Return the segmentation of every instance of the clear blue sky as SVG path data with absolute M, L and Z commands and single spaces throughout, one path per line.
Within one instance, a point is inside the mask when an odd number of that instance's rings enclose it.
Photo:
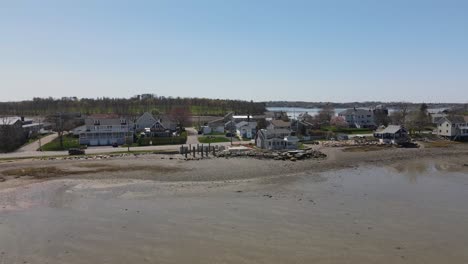
M 370 0 L 344 0 L 302 1 L 250 0 L 134 1 L 104 0 L 8 1 L 0 1 L 0 101 L 27 99 L 38 96 L 127 97 L 142 93 L 154 93 L 158 95 L 242 99 L 259 101 L 272 100 L 333 101 L 340 102 L 374 100 L 390 101 L 401 100 L 417 102 L 468 102 L 468 1 L 394 0 L 390 1 Z

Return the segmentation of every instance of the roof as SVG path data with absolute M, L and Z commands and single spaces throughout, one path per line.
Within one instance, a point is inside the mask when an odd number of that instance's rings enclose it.
M 240 122 L 235 126 L 239 128 L 241 127 L 248 126 L 252 126 L 256 127 L 257 126 L 257 122 L 252 122 L 242 121 Z
M 378 134 L 394 134 L 398 132 L 399 130 L 404 129 L 402 126 L 398 125 L 390 125 L 388 126 L 384 129 L 380 131 L 375 132 Z
M 454 116 L 447 116 L 440 120 L 439 119 L 439 124 L 444 122 L 446 120 L 451 123 L 454 124 L 467 123 L 468 121 L 468 116 L 456 115 L 452 115 Z
M 265 130 L 268 135 L 285 134 L 289 134 L 292 132 L 288 129 L 267 129 Z
M 254 117 L 250 115 L 251 116 L 243 115 L 235 115 L 231 117 L 234 119 L 248 119 L 248 118 L 252 119 Z
M 21 118 L 19 117 L 0 117 L 0 125 L 12 125 L 19 121 L 21 121 Z
M 142 114 L 136 121 L 137 123 L 141 121 L 144 118 L 152 119 L 152 120 L 156 121 L 156 120 L 152 114 L 148 112 L 146 112 Z
M 24 128 L 34 127 L 39 126 L 43 126 L 43 124 L 39 123 L 30 123 L 32 124 L 28 124 L 21 126 Z
M 125 120 L 127 125 L 130 125 L 134 123 L 124 118 L 88 118 L 86 119 L 85 120 L 85 125 L 89 126 L 93 126 L 95 125 L 94 121 L 97 120 L 99 120 L 99 125 L 103 126 L 108 125 L 121 125 L 121 121 L 124 120 Z
M 107 119 L 118 118 L 120 117 L 116 114 L 92 114 L 88 116 L 88 118 L 95 119 Z
M 290 125 L 290 123 L 282 120 L 274 120 L 270 121 L 271 124 L 276 127 L 289 127 Z
M 295 136 L 288 136 L 283 139 L 286 141 L 291 142 L 295 142 L 299 141 L 299 138 Z
M 304 120 L 300 121 L 299 122 L 299 123 L 307 127 L 314 127 L 315 125 L 311 123 Z
M 208 125 L 221 124 L 223 124 L 224 126 L 225 121 L 224 123 L 224 118 L 219 118 L 208 122 Z
M 339 115 L 365 115 L 373 112 L 369 109 L 353 108 L 342 111 L 342 112 L 339 113 Z

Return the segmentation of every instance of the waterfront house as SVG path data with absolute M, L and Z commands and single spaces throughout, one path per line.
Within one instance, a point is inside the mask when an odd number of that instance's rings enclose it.
M 242 121 L 237 124 L 236 125 L 236 132 L 239 137 L 244 138 L 251 139 L 255 137 L 257 128 L 257 122 L 252 121 L 248 122 L 246 121 Z
M 374 118 L 374 113 L 371 109 L 367 109 L 351 108 L 353 109 L 348 109 L 339 113 L 338 115 L 339 117 L 343 117 L 348 124 L 350 128 L 373 128 L 376 126 Z
M 275 129 L 282 129 L 291 130 L 291 123 L 287 121 L 279 120 L 271 120 L 268 125 L 267 128 L 268 129 L 274 130 Z
M 91 116 L 85 119 L 86 130 L 79 135 L 79 143 L 82 145 L 96 146 L 111 145 L 116 144 L 121 145 L 126 144 L 127 140 L 133 140 L 134 128 L 133 130 L 134 124 L 125 118 L 119 118 L 100 116 Z
M 444 113 L 430 113 L 431 121 L 432 124 L 437 125 L 439 124 L 439 120 L 440 121 L 445 117 L 448 115 Z
M 396 144 L 408 141 L 408 132 L 403 126 L 397 125 L 390 125 L 385 128 L 378 129 L 374 134 L 375 138 L 379 139 L 380 143 L 391 144 Z
M 262 129 L 257 132 L 255 142 L 256 146 L 262 149 L 273 150 L 289 150 L 298 148 L 299 140 L 296 136 L 290 136 L 290 130 L 284 129 Z
M 468 116 L 456 115 L 451 116 L 446 116 L 439 120 L 437 128 L 437 135 L 454 140 L 459 140 L 468 138 Z
M 146 131 L 145 130 L 145 129 L 150 128 L 158 121 L 151 113 L 147 112 L 146 112 L 140 116 L 135 122 L 135 128 L 136 132 Z
M 153 137 L 171 137 L 172 135 L 172 133 L 170 129 L 165 127 L 161 121 L 157 120 L 149 129 L 150 130 L 146 129 L 146 136 Z
M 225 123 L 226 123 L 224 118 L 219 118 L 206 123 L 208 124 L 204 127 L 203 128 L 203 134 L 218 133 L 224 133 L 225 131 Z

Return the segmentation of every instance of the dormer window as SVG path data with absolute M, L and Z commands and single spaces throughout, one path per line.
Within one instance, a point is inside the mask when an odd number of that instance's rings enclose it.
M 121 119 L 121 121 L 120 119 L 121 125 L 126 125 L 127 121 L 125 119 Z
M 100 125 L 100 120 L 94 120 L 94 125 Z

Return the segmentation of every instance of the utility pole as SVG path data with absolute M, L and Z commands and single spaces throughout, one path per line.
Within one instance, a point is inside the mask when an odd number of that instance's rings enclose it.
M 233 115 L 231 115 L 230 129 L 231 139 L 231 147 L 233 144 Z

